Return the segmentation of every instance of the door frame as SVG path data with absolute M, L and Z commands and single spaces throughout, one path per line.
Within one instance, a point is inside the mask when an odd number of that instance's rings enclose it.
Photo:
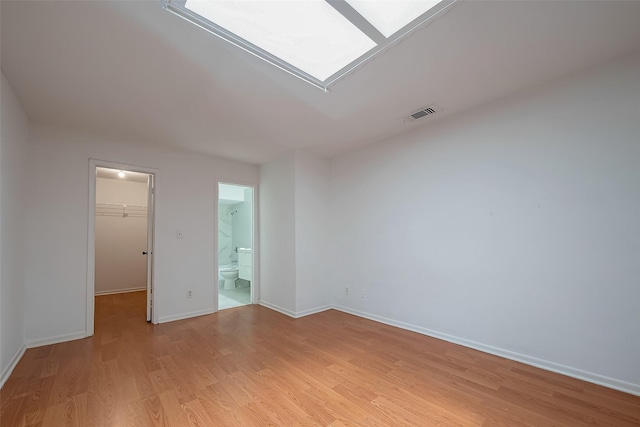
M 215 255 L 214 260 L 215 282 L 215 311 L 219 311 L 219 291 L 220 287 L 219 278 L 218 247 L 219 247 L 218 238 L 218 227 L 219 185 L 224 184 L 252 188 L 252 279 L 250 288 L 251 296 L 251 304 L 259 304 L 260 300 L 259 248 L 259 220 L 258 222 L 259 208 L 258 186 L 256 183 L 230 180 L 224 179 L 217 179 L 214 192 L 215 196 L 214 235 L 214 251 Z
M 153 224 L 153 228 L 157 230 L 157 220 L 159 169 L 89 158 L 89 190 L 87 256 L 86 305 L 85 338 L 94 335 L 95 295 L 95 251 L 96 197 L 96 168 L 101 167 L 142 173 L 154 175 L 154 210 L 152 220 Z M 154 290 L 151 295 L 151 303 L 153 308 L 151 321 L 154 325 L 158 323 L 157 304 L 157 287 L 154 285 Z M 157 277 L 156 272 L 156 262 L 152 263 L 152 277 Z M 157 253 L 157 246 L 154 239 L 153 248 L 148 249 L 154 252 L 154 258 Z
M 147 174 L 147 244 L 145 253 L 147 257 L 147 267 L 146 288 L 147 292 L 146 299 L 146 322 L 152 322 L 153 310 L 154 272 L 153 268 L 154 264 L 154 256 L 153 252 L 155 239 L 155 174 Z

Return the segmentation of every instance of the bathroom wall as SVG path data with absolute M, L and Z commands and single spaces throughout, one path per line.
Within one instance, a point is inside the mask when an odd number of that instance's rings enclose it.
M 244 201 L 244 190 L 242 186 L 234 185 L 233 184 L 219 183 L 219 199 L 226 200 L 228 204 L 234 204 L 230 201 L 235 201 L 239 202 Z
M 228 197 L 231 200 L 244 198 L 244 202 L 240 202 L 231 204 L 224 203 L 219 203 L 218 208 L 218 265 L 226 265 L 237 262 L 238 258 L 237 253 L 235 249 L 239 247 L 252 248 L 252 212 L 253 208 L 252 189 L 229 185 L 221 185 L 220 190 L 220 198 Z
M 232 264 L 232 261 L 237 260 L 237 256 L 233 250 L 234 248 L 232 240 L 233 230 L 232 222 L 234 217 L 230 214 L 235 210 L 234 205 L 220 204 L 218 206 L 218 266 Z
M 104 294 L 146 289 L 147 257 L 141 253 L 147 249 L 147 217 L 133 216 L 128 217 L 101 215 L 97 214 L 95 228 L 95 294 Z M 96 178 L 96 203 L 121 204 L 147 206 L 147 183 L 129 181 L 117 179 Z
M 234 205 L 233 210 L 238 212 L 233 215 L 232 242 L 233 247 L 252 248 L 252 189 L 248 188 L 243 190 L 244 192 L 244 202 Z

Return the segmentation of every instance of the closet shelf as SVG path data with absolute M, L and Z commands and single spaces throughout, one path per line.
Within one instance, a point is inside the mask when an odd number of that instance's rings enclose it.
M 110 216 L 126 218 L 129 217 L 147 217 L 147 207 L 145 206 L 122 204 L 96 203 L 96 216 Z

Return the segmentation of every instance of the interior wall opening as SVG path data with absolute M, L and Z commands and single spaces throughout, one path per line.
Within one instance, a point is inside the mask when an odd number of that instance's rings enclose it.
M 218 183 L 218 252 L 217 256 L 218 274 L 218 310 L 226 309 L 251 304 L 253 300 L 254 289 L 253 270 L 254 212 L 254 191 L 252 187 L 232 184 Z
M 104 322 L 142 322 L 151 320 L 151 309 L 150 266 L 152 253 L 150 242 L 151 225 L 153 203 L 150 199 L 152 184 L 152 174 L 96 166 L 95 197 L 95 268 L 94 275 L 95 319 Z

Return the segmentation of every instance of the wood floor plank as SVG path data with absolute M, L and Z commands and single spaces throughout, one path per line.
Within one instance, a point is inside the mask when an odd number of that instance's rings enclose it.
M 21 396 L 14 398 L 8 399 L 3 395 L 3 401 L 0 407 L 2 411 L 0 415 L 0 425 L 15 426 L 26 426 L 26 413 L 25 411 L 26 403 L 30 396 Z
M 306 398 L 302 392 L 309 387 L 302 382 L 297 381 L 294 375 L 286 375 L 287 373 L 282 371 L 276 374 L 272 369 L 265 369 L 259 372 L 259 375 L 263 377 L 290 401 L 307 414 L 309 421 L 314 422 L 320 425 L 326 425 L 336 420 L 321 406 L 319 406 Z
M 454 426 L 640 426 L 640 397 L 613 390 L 470 349 L 333 310 L 295 320 L 261 306 L 244 306 L 206 316 L 153 326 L 145 321 L 145 292 L 96 297 L 95 335 L 90 338 L 27 350 L 0 392 L 0 423 L 1 427 L 114 426 L 402 426 L 431 425 Z
M 24 409 L 25 417 L 25 424 L 30 425 L 37 424 L 43 421 L 44 412 L 49 403 L 48 402 L 54 380 L 54 376 L 48 376 L 50 377 L 41 378 L 37 385 L 33 388 L 33 392 L 28 395 L 26 400 Z
M 189 426 L 200 427 L 205 427 L 216 424 L 216 420 L 211 420 L 208 415 L 206 410 L 199 399 L 195 399 L 182 405 L 182 409 L 185 415 L 187 422 Z M 173 425 L 180 425 L 178 424 L 170 424 Z
M 304 393 L 317 404 L 325 407 L 332 417 L 346 425 L 362 425 L 383 426 L 390 424 L 382 420 L 386 417 L 384 413 L 380 412 L 379 416 L 372 415 L 370 411 L 366 410 L 349 400 L 343 397 L 335 391 L 322 388 L 311 387 Z
M 233 400 L 219 384 L 216 384 L 198 392 L 198 399 L 212 424 L 216 424 L 226 426 L 237 425 L 238 421 L 236 414 L 237 406 L 233 401 Z

